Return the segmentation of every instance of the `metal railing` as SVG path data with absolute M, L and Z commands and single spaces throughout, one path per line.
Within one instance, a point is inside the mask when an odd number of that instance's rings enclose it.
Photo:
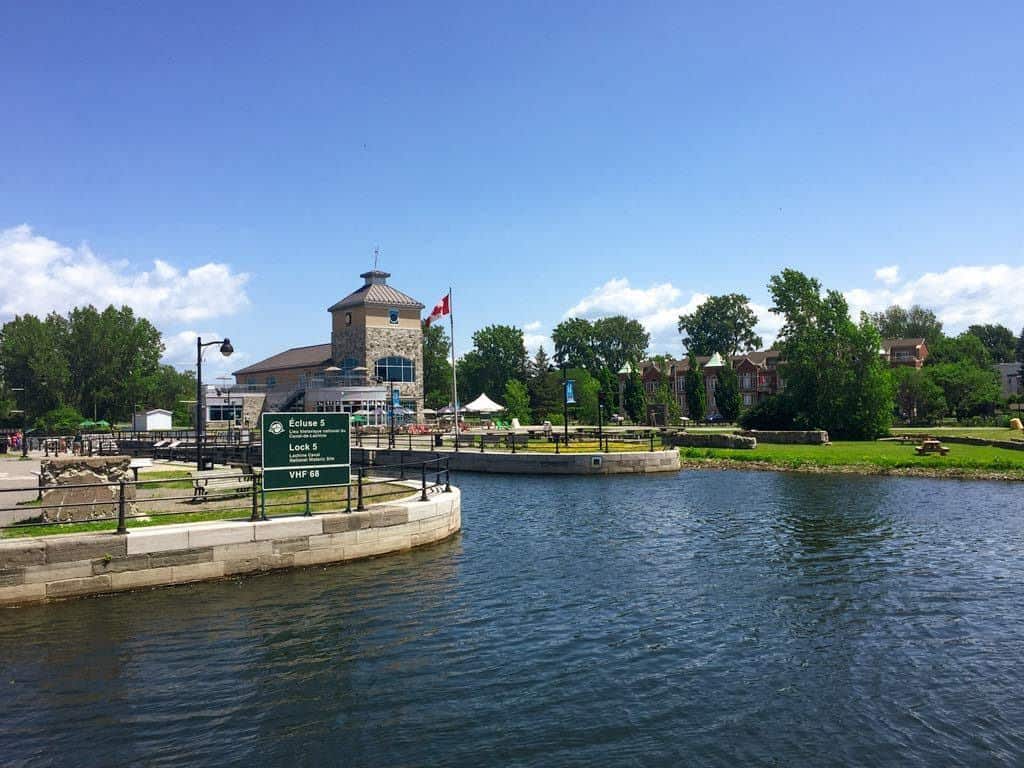
M 442 449 L 522 453 L 526 452 L 559 453 L 599 452 L 604 453 L 654 451 L 664 447 L 664 436 L 652 430 L 644 432 L 611 433 L 577 429 L 567 435 L 561 431 L 493 432 L 478 434 L 462 433 L 457 437 L 451 433 L 399 433 L 392 435 L 384 431 L 356 433 L 353 437 L 353 448 L 405 451 L 432 452 Z
M 126 480 L 111 482 L 26 486 L 0 489 L 0 537 L 61 532 L 108 532 L 127 535 L 131 526 L 150 526 L 163 524 L 247 519 L 252 522 L 266 521 L 272 516 L 311 516 L 318 506 L 318 513 L 362 511 L 374 503 L 418 494 L 418 500 L 426 501 L 431 493 L 451 492 L 451 479 L 447 456 L 437 456 L 424 461 L 368 467 L 352 467 L 351 483 L 314 489 L 270 490 L 262 488 L 262 471 L 251 469 L 247 472 L 206 472 L 171 478 Z M 110 497 L 84 501 L 47 503 L 47 497 L 56 492 L 70 492 L 88 489 L 95 492 L 105 487 Z M 81 520 L 61 519 L 60 512 L 88 507 L 95 513 Z M 419 480 L 414 487 L 409 480 Z

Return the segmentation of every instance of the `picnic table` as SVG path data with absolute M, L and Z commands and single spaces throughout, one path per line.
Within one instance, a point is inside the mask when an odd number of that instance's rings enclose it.
M 947 455 L 950 449 L 942 444 L 940 440 L 935 438 L 925 438 L 915 449 L 916 455 L 925 455 L 931 453 L 938 453 L 943 456 Z

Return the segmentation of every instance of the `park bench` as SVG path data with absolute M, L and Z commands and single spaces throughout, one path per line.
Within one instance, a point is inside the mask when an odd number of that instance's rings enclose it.
M 937 439 L 924 439 L 920 445 L 915 448 L 916 455 L 925 455 L 931 453 L 938 453 L 943 456 L 947 455 L 950 449 L 942 445 L 941 441 Z
M 529 435 L 525 434 L 510 434 L 505 437 L 509 448 L 516 447 L 516 449 L 524 449 L 528 447 Z
M 230 469 L 208 470 L 193 470 L 191 474 L 194 490 L 193 501 L 201 501 L 211 498 L 245 495 L 251 491 L 251 476 L 244 475 L 239 467 Z
M 485 446 L 500 446 L 503 436 L 498 434 L 484 434 L 479 437 Z

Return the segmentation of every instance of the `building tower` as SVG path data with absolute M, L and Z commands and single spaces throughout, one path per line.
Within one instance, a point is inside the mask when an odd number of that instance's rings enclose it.
M 421 314 L 424 305 L 406 294 L 387 284 L 389 273 L 374 269 L 361 275 L 365 284 L 329 308 L 332 318 L 331 355 L 334 365 L 341 369 L 343 378 L 359 376 L 352 373 L 354 369 L 365 368 L 367 378 L 399 388 L 403 406 L 415 412 L 417 421 L 423 421 L 423 346 Z

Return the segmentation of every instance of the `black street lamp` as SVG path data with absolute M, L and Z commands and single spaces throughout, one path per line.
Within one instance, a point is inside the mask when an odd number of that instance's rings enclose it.
M 226 357 L 234 352 L 229 338 L 203 343 L 201 337 L 197 337 L 197 384 L 196 391 L 197 395 L 196 412 L 197 462 L 197 470 L 203 471 L 203 449 L 205 436 L 204 432 L 205 424 L 205 411 L 202 394 L 202 353 L 204 347 L 219 344 L 221 354 Z

